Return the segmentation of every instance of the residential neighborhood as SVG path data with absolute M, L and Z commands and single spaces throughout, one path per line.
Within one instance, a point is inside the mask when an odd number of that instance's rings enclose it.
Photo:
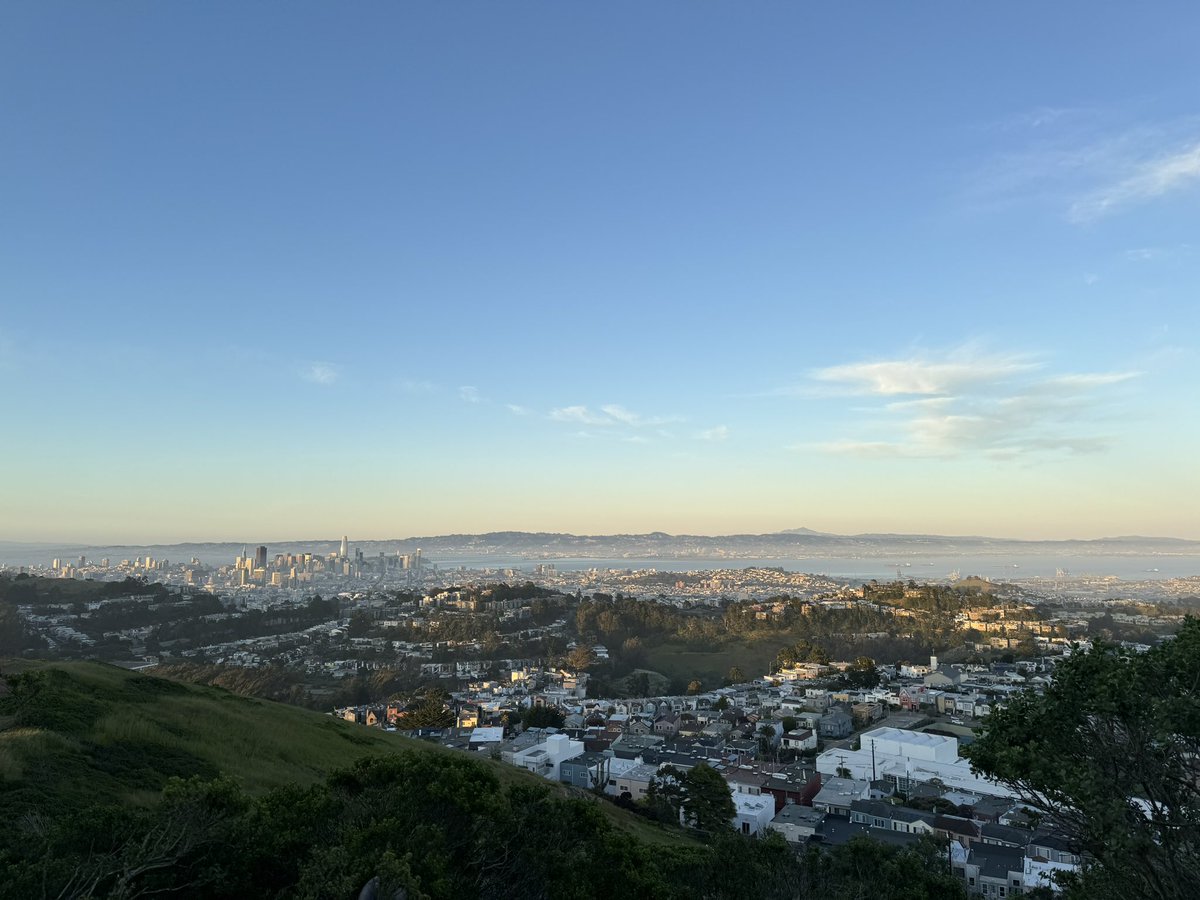
M 663 787 L 695 767 L 708 766 L 724 780 L 733 805 L 729 827 L 748 835 L 776 832 L 797 849 L 840 846 L 859 836 L 900 846 L 933 839 L 970 894 L 991 898 L 1015 896 L 1037 887 L 1053 887 L 1053 872 L 1081 865 L 1062 837 L 1040 827 L 1006 787 L 974 773 L 958 751 L 972 737 L 969 722 L 1001 703 L 1017 683 L 1030 684 L 1005 664 L 985 668 L 945 666 L 936 659 L 892 673 L 876 688 L 856 692 L 818 687 L 823 671 L 787 672 L 692 695 L 605 699 L 586 697 L 587 675 L 535 667 L 514 668 L 507 680 L 474 682 L 445 701 L 456 725 L 411 731 L 412 735 L 468 753 L 478 753 L 632 808 L 644 807 Z M 342 708 L 337 714 L 362 724 L 405 731 L 403 708 Z M 506 724 L 532 709 L 553 710 L 563 725 L 523 728 Z

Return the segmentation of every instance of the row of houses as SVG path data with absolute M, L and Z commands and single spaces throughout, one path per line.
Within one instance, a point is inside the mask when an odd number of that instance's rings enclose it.
M 1053 878 L 1056 872 L 1078 870 L 1083 860 L 1064 837 L 1047 828 L 1034 828 L 1026 809 L 1010 800 L 997 803 L 997 798 L 953 792 L 924 792 L 925 800 L 942 800 L 944 806 L 960 800 L 955 814 L 920 809 L 897 802 L 886 783 L 833 777 L 825 782 L 811 807 L 789 806 L 779 813 L 770 826 L 792 844 L 837 846 L 860 836 L 884 843 L 905 846 L 926 838 L 944 846 L 948 864 L 971 894 L 991 898 L 1013 897 L 1038 887 L 1054 888 Z

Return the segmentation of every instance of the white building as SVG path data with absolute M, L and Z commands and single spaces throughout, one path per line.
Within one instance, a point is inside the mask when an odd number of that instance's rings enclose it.
M 546 740 L 513 754 L 513 764 L 555 781 L 560 780 L 560 768 L 563 761 L 581 755 L 584 751 L 584 742 L 570 740 L 565 734 L 555 734 L 549 736 Z
M 732 796 L 736 809 L 733 825 L 735 829 L 744 834 L 757 834 L 770 826 L 775 814 L 775 804 L 773 794 L 751 794 L 737 790 L 731 785 Z
M 866 732 L 860 737 L 860 750 L 836 749 L 827 751 L 817 756 L 817 770 L 824 775 L 837 775 L 840 768 L 848 770 L 851 778 L 871 780 L 882 779 L 894 782 L 901 791 L 907 790 L 912 783 L 923 783 L 938 780 L 948 788 L 1000 797 L 1013 797 L 1013 793 L 1000 784 L 972 773 L 968 762 L 958 756 L 958 740 L 951 737 L 885 727 Z

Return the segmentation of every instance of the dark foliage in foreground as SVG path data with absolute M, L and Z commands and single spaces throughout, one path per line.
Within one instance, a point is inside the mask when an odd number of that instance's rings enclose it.
M 1049 824 L 1065 835 L 1086 861 L 1083 874 L 1063 879 L 1070 897 L 1169 900 L 1192 900 L 1200 895 L 1200 619 L 1188 617 L 1176 637 L 1143 654 L 1101 641 L 1088 652 L 1074 654 L 1056 667 L 1054 681 L 1042 694 L 1026 692 L 989 717 L 983 737 L 967 750 L 974 767 L 1010 786 Z
M 215 898 L 275 897 L 352 898 L 369 879 L 379 876 L 385 897 L 403 888 L 409 898 L 559 898 L 622 897 L 691 898 L 873 897 L 912 900 L 960 896 L 961 890 L 931 848 L 902 852 L 867 843 L 800 859 L 779 837 L 754 841 L 728 831 L 706 844 L 648 844 L 612 826 L 595 798 L 569 796 L 535 782 L 502 783 L 494 769 L 464 756 L 415 751 L 363 760 L 314 787 L 278 789 L 258 798 L 247 797 L 230 778 L 176 780 L 167 785 L 161 804 L 148 811 L 116 806 L 84 808 L 57 816 L 26 816 L 9 835 L 8 846 L 0 852 L 0 895 L 12 898 L 201 896 Z

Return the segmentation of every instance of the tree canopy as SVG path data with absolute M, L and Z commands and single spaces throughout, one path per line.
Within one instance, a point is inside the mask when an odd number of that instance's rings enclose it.
M 1130 652 L 1115 644 L 1097 643 L 1090 651 L 1074 653 L 1056 668 L 1052 682 L 1041 695 L 1027 690 L 988 718 L 983 736 L 966 751 L 974 767 L 1012 788 L 1048 825 L 1060 831 L 1085 858 L 1082 874 L 1065 880 L 1071 897 L 1180 899 L 1196 897 L 1200 881 L 1200 620 L 1188 618 L 1176 637 L 1145 653 Z

